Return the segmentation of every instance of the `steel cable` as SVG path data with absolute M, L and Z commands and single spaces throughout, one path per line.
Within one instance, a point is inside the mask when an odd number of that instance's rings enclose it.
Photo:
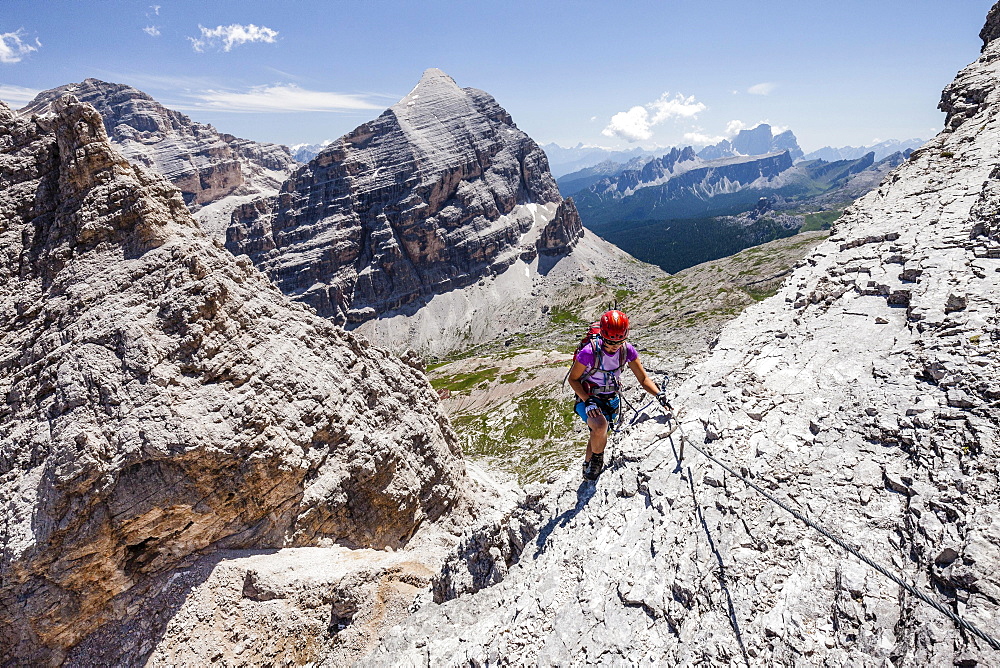
M 681 451 L 678 466 L 683 456 L 683 446 L 687 443 L 707 458 L 741 481 L 773 503 L 788 512 L 794 517 L 813 529 L 878 572 L 887 577 L 910 593 L 945 615 L 956 624 L 987 643 L 995 650 L 1000 650 L 1000 641 L 980 629 L 973 623 L 966 620 L 903 580 L 897 575 L 869 558 L 835 534 L 800 513 L 772 495 L 686 437 L 681 427 L 680 431 Z M 657 441 L 664 437 L 657 437 Z M 677 427 L 681 425 L 678 420 Z

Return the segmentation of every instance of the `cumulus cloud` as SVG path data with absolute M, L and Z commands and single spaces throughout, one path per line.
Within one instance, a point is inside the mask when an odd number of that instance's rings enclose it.
M 161 35 L 159 28 L 156 26 L 148 26 L 142 29 L 144 32 L 153 37 L 157 37 Z
M 213 47 L 228 52 L 234 47 L 246 43 L 260 42 L 269 43 L 275 43 L 279 32 L 263 26 L 233 24 L 228 26 L 219 26 L 210 29 L 199 25 L 201 34 L 199 38 L 190 37 L 186 38 L 192 43 L 192 48 L 197 52 L 202 52 Z
M 635 106 L 629 110 L 615 114 L 611 119 L 607 127 L 602 131 L 603 135 L 611 137 L 620 137 L 630 142 L 642 141 L 651 138 L 650 122 L 649 113 L 645 107 Z
M 33 100 L 40 90 L 33 89 L 17 86 L 0 84 L 0 98 L 6 102 L 11 103 L 17 106 L 22 106 Z
M 34 45 L 23 40 L 24 31 L 20 29 L 14 32 L 0 33 L 0 63 L 17 63 L 27 54 L 38 50 L 41 45 L 40 41 L 36 37 Z
M 258 86 L 247 92 L 238 92 L 219 90 L 209 90 L 194 94 L 196 101 L 194 108 L 228 112 L 336 112 L 341 111 L 382 109 L 384 105 L 374 104 L 360 96 L 340 93 L 308 90 L 293 84 Z
M 652 127 L 668 120 L 693 120 L 703 111 L 707 109 L 706 105 L 695 100 L 694 96 L 685 96 L 679 93 L 672 97 L 666 91 L 660 98 L 644 106 L 635 106 L 628 110 L 615 114 L 602 132 L 605 136 L 622 138 L 630 142 L 644 141 L 652 137 Z
M 725 132 L 727 136 L 734 136 L 747 127 L 746 124 L 739 120 L 732 120 L 727 123 Z
M 757 95 L 767 96 L 777 88 L 777 84 L 772 82 L 762 82 L 749 87 L 746 93 Z
M 683 137 L 684 141 L 692 145 L 711 145 L 716 144 L 728 138 L 729 135 L 712 136 L 699 131 L 685 133 Z

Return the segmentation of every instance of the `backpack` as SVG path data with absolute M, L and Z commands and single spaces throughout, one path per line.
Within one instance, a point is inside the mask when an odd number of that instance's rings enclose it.
M 578 344 L 573 356 L 573 363 L 577 362 L 579 353 L 589 347 L 593 352 L 594 364 L 588 366 L 581 378 L 586 378 L 596 370 L 609 371 L 614 371 L 626 366 L 627 348 L 624 344 L 618 350 L 618 366 L 612 369 L 604 369 L 599 366 L 603 360 L 602 341 L 600 325 L 600 321 L 594 321 L 589 327 Z M 592 383 L 585 381 L 583 386 L 589 391 L 593 387 Z M 570 371 L 568 370 L 563 382 L 568 379 Z

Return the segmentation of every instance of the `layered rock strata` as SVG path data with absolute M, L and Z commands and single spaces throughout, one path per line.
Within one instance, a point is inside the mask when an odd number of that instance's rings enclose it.
M 20 117 L 0 104 L 0 405 L 0 647 L 24 664 L 58 663 L 95 629 L 143 612 L 142 624 L 154 624 L 162 613 L 142 608 L 145 600 L 174 581 L 171 570 L 213 550 L 337 544 L 348 547 L 397 548 L 408 544 L 415 532 L 464 507 L 465 474 L 455 437 L 424 374 L 287 300 L 246 258 L 238 259 L 205 236 L 192 219 L 179 192 L 163 178 L 128 162 L 113 150 L 95 108 L 67 96 L 54 103 L 55 115 Z
M 996 637 L 1000 628 L 1000 484 L 996 471 L 1000 455 L 1000 316 L 1000 249 L 995 234 L 1000 185 L 1000 40 L 994 40 L 945 93 L 950 100 L 979 99 L 958 124 L 950 114 L 947 129 L 847 211 L 832 236 L 802 262 L 775 296 L 751 307 L 724 329 L 712 353 L 678 390 L 675 405 L 684 407 L 681 430 L 666 438 L 662 417 L 651 416 L 612 448 L 611 466 L 592 487 L 571 473 L 552 493 L 496 527 L 471 534 L 436 589 L 444 602 L 425 607 L 387 636 L 371 663 L 565 665 L 999 665 L 1000 651 L 860 562 L 692 449 L 691 443 L 706 449 L 780 500 L 838 533 L 861 551 L 945 607 Z M 522 519 L 539 515 L 533 538 L 526 537 Z M 682 436 L 689 444 L 680 461 Z
M 441 70 L 430 69 L 409 95 L 377 118 L 337 140 L 284 183 L 277 197 L 253 202 L 235 210 L 226 245 L 235 254 L 247 254 L 285 293 L 312 305 L 320 314 L 342 322 L 359 323 L 424 297 L 461 287 L 504 271 L 517 259 L 536 255 L 540 246 L 522 240 L 531 230 L 545 252 L 567 252 L 583 232 L 575 207 L 564 205 L 551 230 L 544 229 L 552 217 L 537 220 L 538 207 L 562 202 L 543 153 L 489 94 L 471 88 L 461 89 Z
M 251 141 L 220 133 L 212 126 L 195 122 L 182 113 L 166 108 L 148 95 L 132 87 L 89 78 L 80 83 L 70 84 L 43 92 L 19 112 L 26 115 L 50 112 L 55 101 L 67 93 L 94 106 L 101 115 L 110 140 L 124 157 L 133 162 L 152 168 L 167 177 L 181 192 L 187 205 L 193 211 L 229 195 L 274 190 L 297 164 L 286 146 Z

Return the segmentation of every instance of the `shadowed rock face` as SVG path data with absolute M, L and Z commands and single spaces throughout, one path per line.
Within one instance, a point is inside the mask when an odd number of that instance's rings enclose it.
M 379 117 L 332 143 L 284 184 L 276 198 L 256 202 L 235 210 L 226 245 L 236 254 L 246 253 L 286 293 L 315 307 L 321 315 L 358 323 L 423 296 L 475 283 L 483 275 L 500 273 L 519 257 L 536 253 L 536 246 L 520 247 L 521 239 L 536 223 L 527 205 L 562 201 L 542 150 L 518 128 L 490 95 L 474 89 L 461 89 L 443 71 L 428 70 L 413 91 Z M 565 207 L 559 229 L 545 234 L 546 251 L 568 250 L 583 232 L 574 207 Z
M 405 545 L 418 528 L 462 507 L 465 475 L 454 436 L 424 375 L 287 300 L 250 264 L 212 243 L 194 224 L 178 191 L 161 177 L 129 163 L 110 147 L 101 118 L 92 107 L 67 96 L 53 104 L 56 114 L 25 119 L 0 106 L 0 397 L 0 646 L 26 662 L 55 662 L 98 626 L 135 610 L 154 578 L 194 557 L 219 548 L 261 548 L 332 543 L 379 548 Z
M 26 115 L 47 113 L 61 96 L 68 93 L 85 103 L 92 104 L 102 116 L 109 138 L 123 156 L 129 160 L 154 169 L 164 175 L 181 191 L 185 201 L 193 211 L 204 205 L 234 193 L 249 180 L 259 180 L 263 169 L 287 173 L 297 164 L 286 147 L 274 144 L 260 143 L 217 132 L 212 126 L 194 122 L 184 114 L 168 109 L 143 92 L 126 85 L 110 83 L 90 78 L 78 84 L 70 84 L 43 92 L 19 112 Z
M 1000 36 L 1000 3 L 992 7 L 989 13 L 985 24 L 979 35 L 983 42 L 982 52 L 986 52 L 985 51 L 990 42 Z

